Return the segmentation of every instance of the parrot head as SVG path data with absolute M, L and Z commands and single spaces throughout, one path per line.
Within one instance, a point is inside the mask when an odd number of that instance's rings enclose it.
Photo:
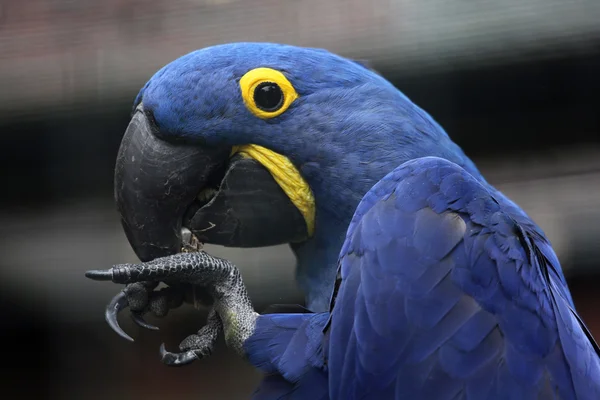
M 142 261 L 180 252 L 182 245 L 182 228 L 188 228 L 201 242 L 234 247 L 258 247 L 290 243 L 301 253 L 309 253 L 310 263 L 324 262 L 313 257 L 316 253 L 327 253 L 326 259 L 335 259 L 353 213 L 363 195 L 380 179 L 404 161 L 417 157 L 434 155 L 449 159 L 473 171 L 475 167 L 433 119 L 381 76 L 362 64 L 324 50 L 269 43 L 235 43 L 205 48 L 188 54 L 164 66 L 144 86 L 135 100 L 133 115 L 122 141 L 115 171 L 115 195 L 123 226 L 131 246 Z M 333 264 L 326 278 L 332 281 L 335 268 Z

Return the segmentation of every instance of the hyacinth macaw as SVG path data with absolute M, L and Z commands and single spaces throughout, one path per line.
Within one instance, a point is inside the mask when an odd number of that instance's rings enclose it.
M 179 58 L 159 70 L 140 91 L 116 162 L 115 193 L 125 232 L 141 263 L 117 265 L 108 270 L 87 272 L 89 278 L 128 285 L 109 304 L 105 317 L 118 333 L 117 313 L 128 306 L 139 325 L 153 328 L 141 318 L 148 311 L 160 316 L 189 297 L 190 290 L 205 296 L 212 305 L 207 324 L 180 344 L 181 353 L 161 349 L 163 363 L 182 366 L 210 354 L 219 332 L 224 332 L 226 343 L 266 375 L 254 395 L 258 399 L 600 399 L 600 362 L 598 346 L 576 312 L 560 263 L 544 233 L 525 212 L 487 182 L 476 167 L 436 121 L 381 76 L 364 65 L 323 50 L 265 43 L 237 43 L 204 48 Z M 297 280 L 306 294 L 306 310 L 256 313 L 235 265 L 198 250 L 197 242 L 252 248 L 289 242 L 297 258 Z M 159 281 L 170 287 L 154 292 Z

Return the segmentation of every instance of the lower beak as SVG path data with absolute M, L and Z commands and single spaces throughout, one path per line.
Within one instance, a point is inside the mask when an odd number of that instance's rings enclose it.
M 141 261 L 146 261 L 180 252 L 182 248 L 182 228 L 187 227 L 201 242 L 234 247 L 260 247 L 305 240 L 308 236 L 308 228 L 302 214 L 274 179 L 269 171 L 255 159 L 238 156 L 230 157 L 231 147 L 212 147 L 191 143 L 170 142 L 157 137 L 158 129 L 140 106 L 136 110 L 124 135 L 118 155 L 115 170 L 115 197 L 124 230 L 131 246 Z

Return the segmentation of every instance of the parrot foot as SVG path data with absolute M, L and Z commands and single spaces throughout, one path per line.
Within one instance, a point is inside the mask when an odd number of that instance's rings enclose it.
M 168 287 L 155 292 L 154 289 L 158 284 L 158 282 L 139 282 L 128 285 L 112 299 L 105 312 L 105 319 L 114 331 L 127 340 L 132 341 L 134 340 L 120 328 L 117 318 L 119 312 L 129 307 L 131 317 L 136 324 L 144 328 L 152 330 L 158 330 L 159 328 L 146 322 L 143 316 L 148 313 L 150 313 L 158 317 L 165 317 L 168 313 L 169 309 L 179 307 L 183 301 L 183 292 L 177 288 Z
M 174 286 L 154 291 L 160 282 L 154 281 L 145 281 L 130 284 L 112 300 L 106 310 L 106 319 L 109 324 L 119 335 L 128 340 L 134 340 L 119 327 L 117 320 L 117 314 L 129 305 L 131 318 L 139 326 L 151 330 L 159 330 L 159 328 L 146 322 L 143 317 L 148 312 L 158 317 L 165 317 L 170 309 L 178 308 L 184 302 L 193 303 L 196 308 L 200 304 L 205 304 L 210 301 L 210 297 L 193 287 Z M 187 228 L 182 228 L 182 252 L 195 252 L 200 251 L 202 245 L 194 234 Z M 93 276 L 86 274 L 89 278 L 101 280 L 110 279 L 105 275 L 100 274 Z M 191 293 L 192 297 L 185 296 Z
M 204 326 L 195 334 L 190 335 L 181 342 L 179 346 L 180 353 L 173 353 L 166 350 L 163 343 L 160 348 L 161 360 L 164 364 L 171 366 L 180 366 L 187 365 L 196 360 L 208 357 L 212 354 L 214 347 L 219 335 L 222 331 L 223 327 L 220 318 L 214 309 L 211 309 L 207 320 L 207 324 Z
M 166 316 L 170 310 L 180 307 L 184 302 L 189 303 L 193 303 L 197 308 L 199 304 L 205 304 L 210 301 L 200 288 L 193 287 L 189 285 L 170 286 L 159 290 L 153 290 L 159 282 L 149 282 L 148 281 L 128 284 L 124 289 L 115 296 L 107 307 L 105 313 L 105 319 L 114 331 L 122 337 L 130 341 L 135 341 L 129 335 L 122 330 L 118 323 L 118 314 L 129 306 L 131 319 L 139 326 L 151 330 L 159 330 L 159 328 L 146 322 L 143 316 L 149 313 L 157 317 L 161 318 Z
M 253 332 L 258 315 L 253 309 L 239 270 L 229 261 L 212 256 L 203 251 L 197 252 L 181 253 L 140 264 L 119 264 L 108 270 L 88 271 L 85 275 L 91 279 L 124 284 L 131 286 L 137 283 L 142 285 L 134 287 L 146 289 L 161 282 L 171 285 L 205 289 L 214 306 L 214 313 L 209 314 L 209 323 L 199 331 L 197 335 L 192 335 L 182 342 L 180 348 L 183 353 L 169 353 L 161 346 L 162 361 L 169 365 L 181 365 L 188 364 L 196 359 L 204 357 L 212 352 L 214 343 L 221 329 L 224 331 L 226 343 L 241 355 L 245 354 L 243 346 L 245 341 Z M 116 324 L 116 315 L 131 302 L 140 301 L 134 305 L 144 310 L 154 307 L 151 311 L 165 314 L 169 307 L 154 305 L 147 303 L 143 305 L 144 295 L 140 295 L 141 301 L 135 297 L 128 299 L 126 289 L 115 297 L 107 309 L 107 320 L 111 327 L 124 337 L 129 338 Z M 162 303 L 170 304 L 168 295 L 160 299 Z

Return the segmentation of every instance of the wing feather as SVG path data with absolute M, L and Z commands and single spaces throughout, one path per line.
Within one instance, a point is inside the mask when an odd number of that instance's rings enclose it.
M 542 232 L 521 210 L 484 182 L 479 181 L 454 163 L 434 157 L 427 157 L 405 163 L 381 181 L 364 197 L 355 214 L 341 253 L 339 288 L 332 302 L 331 320 L 327 331 L 329 346 L 327 350 L 330 393 L 332 399 L 385 399 L 389 398 L 458 399 L 600 399 L 600 371 L 598 347 L 576 313 L 557 258 Z

